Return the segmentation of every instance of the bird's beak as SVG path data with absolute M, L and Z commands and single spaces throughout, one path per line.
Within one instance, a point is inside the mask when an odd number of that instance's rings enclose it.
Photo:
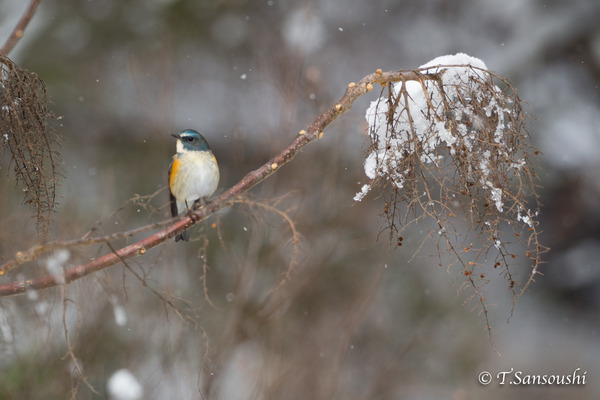
M 171 136 L 172 136 L 178 140 L 182 139 L 181 138 L 179 134 L 171 134 Z

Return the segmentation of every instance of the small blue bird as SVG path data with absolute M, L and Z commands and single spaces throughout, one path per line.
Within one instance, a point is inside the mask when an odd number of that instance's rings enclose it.
M 218 164 L 204 137 L 195 130 L 187 129 L 171 135 L 177 139 L 176 153 L 172 158 L 169 170 L 169 183 L 172 217 L 186 212 L 192 208 L 196 202 L 213 194 L 217 188 L 220 176 Z M 189 231 L 185 231 L 175 237 L 175 241 L 184 240 L 189 242 Z

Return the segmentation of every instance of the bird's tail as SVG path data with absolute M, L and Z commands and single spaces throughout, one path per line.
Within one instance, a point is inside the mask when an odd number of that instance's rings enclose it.
M 190 234 L 188 230 L 187 230 L 179 234 L 175 237 L 175 241 L 177 242 L 181 240 L 183 240 L 187 242 L 190 238 Z

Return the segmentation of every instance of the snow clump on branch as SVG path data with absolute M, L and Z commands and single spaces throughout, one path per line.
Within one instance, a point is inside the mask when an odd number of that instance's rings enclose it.
M 499 212 L 503 211 L 502 190 L 491 178 L 495 155 L 491 150 L 508 154 L 514 152 L 503 135 L 511 127 L 506 115 L 513 112 L 510 101 L 500 102 L 502 90 L 490 82 L 491 78 L 484 62 L 479 59 L 461 53 L 454 55 L 440 56 L 417 69 L 423 76 L 434 75 L 436 79 L 424 79 L 420 81 L 402 81 L 394 83 L 389 94 L 384 92 L 380 98 L 372 102 L 366 113 L 366 117 L 373 146 L 364 164 L 365 173 L 372 181 L 382 177 L 390 181 L 400 190 L 405 186 L 406 180 L 412 177 L 415 156 L 425 165 L 432 165 L 439 168 L 444 157 L 439 148 L 445 147 L 451 157 L 481 150 L 482 134 L 492 135 L 488 138 L 495 149 L 485 149 L 476 157 L 471 157 L 472 165 L 467 165 L 467 172 L 476 176 L 479 185 L 488 189 L 489 198 Z M 355 201 L 361 201 L 371 188 L 371 184 L 366 184 L 355 197 Z

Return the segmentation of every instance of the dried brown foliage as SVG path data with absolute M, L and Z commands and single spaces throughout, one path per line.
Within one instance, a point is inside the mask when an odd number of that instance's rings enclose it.
M 33 206 L 40 236 L 46 238 L 51 212 L 56 204 L 56 191 L 59 156 L 57 150 L 58 137 L 48 125 L 48 120 L 54 118 L 48 107 L 49 98 L 44 81 L 37 75 L 21 68 L 4 55 L 0 54 L 0 150 L 8 149 L 10 158 L 17 180 L 21 182 L 26 204 Z
M 436 246 L 440 266 L 459 265 L 467 287 L 473 288 L 473 299 L 480 303 L 487 322 L 487 310 L 482 287 L 491 279 L 490 266 L 504 276 L 513 295 L 513 304 L 533 280 L 541 261 L 541 255 L 548 250 L 539 242 L 538 211 L 540 206 L 536 192 L 536 175 L 531 162 L 538 153 L 531 144 L 526 125 L 527 117 L 523 102 L 509 82 L 485 69 L 464 65 L 427 68 L 419 82 L 401 82 L 385 87 L 378 101 L 373 103 L 367 114 L 372 142 L 371 151 L 365 169 L 373 181 L 386 189 L 384 215 L 387 219 L 391 239 L 401 247 L 406 229 L 417 222 L 431 228 L 420 248 L 429 240 Z M 523 256 L 531 262 L 531 269 L 521 281 L 517 278 L 517 266 L 522 263 Z

